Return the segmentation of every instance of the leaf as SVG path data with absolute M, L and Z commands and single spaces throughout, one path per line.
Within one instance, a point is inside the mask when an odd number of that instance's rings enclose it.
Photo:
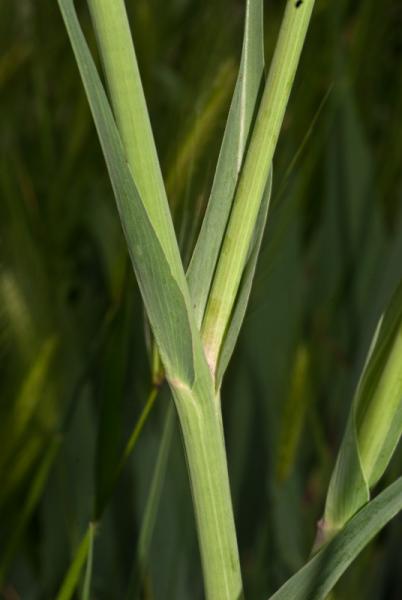
M 171 450 L 174 427 L 175 412 L 173 403 L 169 402 L 155 465 L 153 470 L 152 479 L 142 519 L 137 548 L 136 556 L 130 576 L 128 590 L 126 596 L 126 600 L 133 600 L 140 597 L 140 589 L 146 574 L 148 570 L 150 549 L 155 527 L 156 520 L 160 505 L 162 490 L 166 475 L 168 458 Z
M 107 470 L 104 465 L 99 465 L 99 468 L 103 468 L 105 472 L 101 473 L 98 477 L 95 502 L 95 519 L 99 520 L 108 504 L 122 472 L 135 447 L 154 406 L 159 392 L 159 388 L 153 385 L 144 406 L 137 420 L 121 454 L 121 456 L 112 458 L 108 457 Z
M 270 201 L 272 188 L 272 168 L 266 187 L 257 220 L 256 229 L 254 235 L 254 240 L 250 254 L 244 270 L 236 301 L 227 331 L 224 338 L 221 351 L 219 358 L 217 372 L 217 387 L 221 385 L 222 379 L 232 355 L 245 315 L 250 295 L 264 233 Z
M 92 524 L 89 525 L 78 547 L 73 560 L 62 583 L 59 591 L 56 597 L 56 600 L 70 600 L 72 597 L 79 583 L 80 576 L 90 551 L 92 535 Z
M 228 220 L 254 114 L 263 78 L 264 66 L 263 27 L 263 0 L 247 0 L 244 39 L 240 69 L 228 117 L 209 201 L 198 239 L 187 272 L 187 276 L 198 326 L 201 324 L 219 253 Z
M 383 474 L 394 452 L 402 432 L 402 281 L 401 281 L 384 315 L 381 319 L 375 337 L 373 348 L 370 352 L 367 366 L 364 370 L 362 380 L 359 384 L 356 412 L 356 426 L 359 438 L 359 450 L 365 475 L 371 488 L 375 485 Z
M 220 351 L 231 317 L 252 243 L 264 193 L 272 166 L 272 162 L 283 120 L 308 28 L 315 0 L 305 0 L 300 11 L 292 2 L 287 2 L 278 40 L 265 86 L 246 156 L 237 187 L 228 223 L 209 295 L 202 326 L 202 335 L 206 357 L 212 372 L 216 371 Z
M 96 530 L 96 526 L 94 523 L 90 523 L 89 528 L 89 543 L 87 563 L 84 581 L 83 588 L 82 596 L 82 600 L 90 600 L 90 594 L 92 577 L 93 569 L 93 561 L 94 539 Z
M 12 417 L 12 423 L 4 424 L 5 430 L 11 426 L 13 430 L 13 437 L 14 443 L 19 442 L 28 429 L 37 411 L 44 394 L 50 369 L 55 356 L 58 342 L 53 335 L 45 340 L 39 350 L 31 368 L 23 382 L 20 391 L 15 399 Z
M 158 237 L 142 202 L 130 171 L 114 119 L 98 74 L 81 29 L 72 0 L 58 0 L 59 4 L 79 68 L 100 140 L 112 184 L 130 255 L 147 312 L 168 376 L 172 379 L 178 379 L 191 386 L 194 379 L 193 341 L 188 292 L 181 263 L 172 259 L 171 253 Z
M 383 474 L 394 452 L 402 432 L 402 282 L 401 282 L 376 330 L 354 398 L 347 427 L 330 484 L 326 503 L 324 523 L 321 533 L 324 540 L 343 525 L 369 498 L 369 491 L 378 481 Z
M 51 376 L 58 345 L 58 339 L 54 336 L 50 336 L 43 341 L 37 352 L 37 356 L 23 380 L 19 391 L 14 399 L 12 409 L 4 415 L 0 428 L 0 434 L 2 441 L 2 453 L 0 457 L 0 471 L 2 482 L 2 493 L 0 497 L 0 506 L 4 504 L 23 481 L 42 451 L 46 440 L 43 432 L 49 430 L 53 425 L 55 417 L 50 401 L 54 400 Z M 39 423 L 42 429 L 38 428 Z
M 336 536 L 301 569 L 282 586 L 269 600 L 320 600 L 325 598 L 352 562 L 373 538 L 402 508 L 402 478 L 400 478 L 358 512 Z
M 357 442 L 355 425 L 353 413 L 351 413 L 330 483 L 326 502 L 324 519 L 319 524 L 315 546 L 318 547 L 333 536 L 336 531 L 342 528 L 345 522 L 369 500 L 370 496 L 369 487 L 362 471 Z

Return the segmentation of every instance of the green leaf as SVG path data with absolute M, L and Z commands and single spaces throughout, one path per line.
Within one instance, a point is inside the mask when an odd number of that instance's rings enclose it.
M 202 325 L 202 337 L 208 363 L 212 372 L 216 371 L 220 351 L 236 300 L 243 273 L 249 254 L 264 193 L 271 168 L 273 158 L 286 109 L 314 5 L 314 0 L 305 0 L 301 5 L 296 5 L 292 2 L 287 2 L 278 40 L 256 119 L 246 156 L 237 187 L 233 204 L 214 276 Z
M 324 521 L 319 536 L 324 542 L 351 517 L 369 498 L 369 491 L 378 481 L 383 474 L 394 452 L 402 433 L 402 281 L 376 330 L 354 398 L 345 434 L 328 490 Z
M 159 387 L 153 386 L 148 396 L 144 406 L 135 424 L 121 455 L 118 460 L 113 456 L 107 459 L 108 463 L 106 473 L 102 473 L 103 482 L 99 476 L 95 502 L 95 519 L 99 520 L 108 504 L 122 472 L 135 447 L 154 406 L 159 391 Z M 98 466 L 102 469 L 102 464 Z
M 402 478 L 400 478 L 358 512 L 344 528 L 317 554 L 273 595 L 269 600 L 320 600 L 325 598 L 351 563 L 380 530 L 402 509 Z
M 263 27 L 263 0 L 247 0 L 244 37 L 240 69 L 228 117 L 208 205 L 201 229 L 188 270 L 187 276 L 198 326 L 201 324 L 218 257 L 230 212 L 237 183 L 242 164 L 263 78 L 264 66 Z
M 272 188 L 272 169 L 271 169 L 258 216 L 254 235 L 254 239 L 248 260 L 245 267 L 235 304 L 228 328 L 223 341 L 221 352 L 219 358 L 217 372 L 217 387 L 221 385 L 222 379 L 232 355 L 245 315 L 250 295 L 264 233 L 270 201 Z
M 168 375 L 170 379 L 177 379 L 191 386 L 194 378 L 193 340 L 188 292 L 184 274 L 177 249 L 177 261 L 168 251 L 166 242 L 162 245 L 141 199 L 128 165 L 117 128 L 101 82 L 81 29 L 72 0 L 58 0 L 85 88 L 107 165 L 131 258 L 148 316 Z
M 80 577 L 89 553 L 90 551 L 92 535 L 93 535 L 92 524 L 89 525 L 78 547 L 73 560 L 62 583 L 59 591 L 56 597 L 56 600 L 70 600 L 72 597 L 79 583 Z
M 2 493 L 0 497 L 0 506 L 4 504 L 23 481 L 42 452 L 46 440 L 44 433 L 52 428 L 55 418 L 52 408 L 53 393 L 51 376 L 59 341 L 56 336 L 48 336 L 37 351 L 37 355 L 22 382 L 20 389 L 15 397 L 10 411 L 5 412 L 0 427 L 0 436 L 2 440 L 2 452 L 0 456 L 0 472 L 2 483 Z M 38 428 L 39 423 L 43 429 Z
M 324 519 L 319 523 L 315 547 L 319 547 L 334 535 L 370 498 L 370 489 L 362 471 L 357 442 L 357 436 L 353 410 L 348 421 L 343 441 L 331 479 L 326 502 Z
M 140 591 L 144 579 L 149 567 L 149 558 L 151 543 L 153 537 L 157 515 L 159 510 L 162 491 L 166 473 L 168 460 L 171 449 L 175 418 L 174 404 L 170 401 L 168 407 L 155 465 L 153 471 L 152 479 L 141 524 L 137 547 L 136 556 L 130 577 L 126 600 L 134 600 L 140 597 Z
M 402 432 L 402 280 L 381 320 L 375 337 L 374 346 L 370 353 L 367 366 L 364 370 L 357 394 L 356 427 L 358 434 L 359 451 L 365 476 L 371 488 L 376 484 L 384 472 L 394 452 Z
M 89 543 L 87 563 L 84 581 L 83 588 L 82 596 L 82 600 L 90 600 L 90 594 L 92 577 L 93 569 L 93 559 L 94 541 L 96 529 L 96 525 L 94 523 L 90 523 L 89 528 Z
M 3 423 L 4 431 L 11 427 L 13 431 L 13 443 L 19 443 L 24 434 L 28 431 L 37 410 L 45 392 L 45 388 L 54 357 L 57 349 L 58 341 L 53 335 L 45 340 L 38 352 L 33 364 L 23 382 L 21 388 L 14 401 L 13 412 L 10 418 L 13 422 Z M 14 449 L 10 447 L 10 452 Z M 3 459 L 5 458 L 3 449 Z

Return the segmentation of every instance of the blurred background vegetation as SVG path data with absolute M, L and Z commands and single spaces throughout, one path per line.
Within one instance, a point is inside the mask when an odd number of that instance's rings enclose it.
M 91 599 L 202 599 L 202 582 L 191 502 L 180 437 L 168 393 L 152 371 L 143 312 L 89 110 L 56 2 L 41 0 L 2 0 L 0 7 L 0 96 L 1 100 L 0 233 L 0 590 L 4 600 L 54 599 L 72 563 L 64 598 L 81 596 L 84 575 L 76 577 L 84 561 L 92 521 L 97 523 L 93 550 Z M 233 495 L 247 597 L 265 598 L 307 560 L 354 389 L 375 324 L 402 273 L 402 2 L 394 1 L 318 0 L 275 161 L 273 197 L 265 240 L 243 333 L 224 384 L 223 405 Z M 245 2 L 236 0 L 127 0 L 147 100 L 183 256 L 188 260 L 208 194 L 239 61 Z M 363 554 L 338 584 L 334 599 L 402 599 L 402 519 L 396 519 Z M 271 55 L 285 1 L 271 0 L 265 6 L 267 63 Z M 77 2 L 91 47 L 95 44 L 84 1 Z M 391 482 L 402 467 L 402 455 L 398 451 L 385 477 Z

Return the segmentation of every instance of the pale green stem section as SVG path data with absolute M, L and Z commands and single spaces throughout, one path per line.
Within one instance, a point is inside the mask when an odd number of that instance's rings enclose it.
M 288 0 L 278 40 L 246 159 L 223 244 L 207 307 L 202 329 L 204 345 L 211 370 L 215 371 L 219 352 L 235 301 L 254 230 L 259 209 L 289 97 L 314 5 L 314 0 L 304 0 L 297 8 L 295 0 Z
M 243 592 L 239 558 L 228 474 L 225 445 L 220 416 L 219 404 L 213 397 L 203 398 L 204 390 L 198 390 L 194 393 L 189 390 L 175 388 L 173 392 L 183 434 L 195 512 L 203 570 L 206 599 L 211 600 L 242 600 Z
M 127 161 L 142 200 L 172 266 L 181 264 L 161 171 L 142 85 L 125 6 L 124 0 L 87 0 L 91 15 L 103 64 L 114 114 L 127 157 Z M 180 272 L 181 278 L 185 276 Z

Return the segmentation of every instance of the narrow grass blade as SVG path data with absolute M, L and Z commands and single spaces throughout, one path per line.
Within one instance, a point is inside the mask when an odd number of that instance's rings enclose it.
M 92 524 L 89 525 L 83 537 L 68 571 L 67 572 L 55 600 L 70 600 L 73 596 L 78 585 L 82 571 L 84 567 L 90 551 L 92 532 Z
M 89 528 L 89 532 L 88 555 L 85 576 L 84 580 L 82 596 L 82 600 L 90 600 L 90 594 L 92 578 L 93 568 L 93 562 L 94 540 L 96 531 L 96 527 L 94 523 L 90 523 Z
M 288 478 L 291 472 L 297 458 L 297 452 L 305 423 L 307 412 L 311 398 L 310 350 L 307 344 L 302 342 L 296 349 L 294 363 L 290 373 L 289 391 L 284 403 L 282 415 L 282 421 L 278 441 L 278 445 L 276 463 L 276 478 L 278 482 L 283 482 Z
M 284 116 L 314 6 L 314 0 L 305 0 L 301 3 L 288 0 L 275 52 L 261 102 L 244 164 L 242 169 L 213 282 L 202 326 L 202 334 L 206 356 L 212 372 L 216 371 L 220 350 L 235 302 L 252 241 L 259 212 Z
M 273 595 L 269 600 L 323 600 L 332 589 L 345 571 L 362 550 L 385 525 L 402 509 L 402 478 L 400 478 L 358 512 L 344 528 L 317 554 Z
M 402 433 L 402 281 L 377 328 L 353 401 L 347 427 L 329 487 L 324 520 L 318 534 L 317 544 L 332 536 L 369 499 L 370 490 L 378 481 L 383 474 L 394 452 Z
M 233 310 L 228 328 L 223 341 L 221 352 L 219 358 L 216 379 L 216 384 L 219 389 L 225 372 L 235 347 L 245 315 L 251 291 L 266 224 L 272 189 L 272 168 L 266 187 L 257 220 L 251 252 L 245 267 L 235 304 Z
M 99 495 L 96 500 L 95 511 L 95 516 L 96 520 L 99 520 L 110 499 L 116 484 L 129 458 L 132 453 L 147 420 L 154 406 L 159 390 L 157 387 L 153 387 L 150 392 L 144 407 L 139 417 L 127 442 L 121 457 L 111 474 L 107 485 L 103 491 L 102 495 Z
M 310 141 L 313 133 L 316 129 L 317 123 L 322 115 L 322 113 L 334 88 L 334 82 L 328 88 L 317 108 L 304 135 L 288 165 L 282 179 L 277 187 L 276 194 L 276 203 L 281 198 L 283 193 L 286 188 L 289 179 L 293 173 L 303 154 L 309 141 Z
M 187 277 L 195 308 L 197 325 L 201 324 L 219 252 L 228 220 L 250 130 L 258 99 L 259 92 L 263 81 L 264 65 L 263 30 L 263 0 L 247 0 L 244 37 L 240 69 L 229 113 L 212 188 L 208 205 L 201 229 L 188 270 Z
M 14 445 L 8 448 L 3 446 L 2 455 L 0 459 L 0 466 L 15 450 L 15 446 L 21 443 L 21 440 L 28 430 L 44 394 L 49 374 L 58 344 L 58 340 L 53 336 L 46 339 L 39 350 L 37 356 L 23 381 L 20 389 L 13 403 L 13 410 L 9 417 L 3 421 L 0 430 L 4 434 L 1 436 L 7 440 L 6 432 L 12 428 L 13 432 L 13 436 L 12 440 Z
M 156 521 L 167 465 L 174 427 L 175 412 L 173 402 L 170 400 L 155 466 L 149 493 L 145 509 L 144 515 L 142 519 L 136 556 L 131 575 L 126 600 L 135 600 L 140 597 L 140 591 L 143 579 L 147 571 L 150 548 Z
M 59 4 L 77 61 L 95 122 L 112 183 L 131 258 L 147 312 L 168 377 L 192 385 L 194 378 L 193 333 L 190 320 L 192 318 L 187 286 L 178 251 L 173 258 L 165 242 L 163 246 L 145 208 L 131 174 L 109 104 L 81 29 L 72 0 L 59 0 Z
M 359 451 L 365 476 L 371 488 L 379 481 L 389 463 L 402 434 L 402 280 L 380 322 L 377 336 L 360 384 L 358 392 L 359 399 L 356 409 L 356 425 L 358 433 Z
M 158 388 L 154 387 L 151 391 L 148 397 L 145 405 L 138 420 L 136 425 L 133 430 L 127 443 L 122 456 L 119 468 L 119 472 L 120 472 L 134 448 L 138 440 L 139 436 L 150 413 L 156 400 L 158 393 Z
M 100 519 L 109 501 L 115 485 L 126 463 L 134 448 L 143 429 L 145 423 L 154 405 L 158 392 L 158 388 L 154 387 L 151 391 L 141 414 L 126 445 L 122 456 L 115 469 L 109 485 L 104 491 L 103 495 L 97 499 L 95 510 L 95 521 L 90 523 L 86 532 L 78 548 L 73 561 L 67 573 L 61 586 L 56 600 L 68 600 L 72 597 L 79 582 L 82 570 L 87 561 L 86 582 L 90 576 L 87 571 L 92 568 L 92 561 L 93 541 L 96 530 L 96 524 Z
M 7 502 L 18 487 L 29 474 L 35 464 L 42 454 L 46 440 L 42 432 L 36 430 L 31 426 L 35 423 L 41 423 L 44 430 L 50 430 L 53 426 L 54 415 L 49 404 L 54 397 L 52 387 L 53 381 L 51 377 L 58 345 L 58 339 L 53 335 L 44 340 L 38 350 L 37 355 L 22 382 L 21 386 L 12 403 L 9 410 L 5 410 L 0 425 L 0 437 L 2 441 L 2 451 L 0 455 L 0 473 L 2 485 L 2 492 L 0 496 L 0 508 Z

